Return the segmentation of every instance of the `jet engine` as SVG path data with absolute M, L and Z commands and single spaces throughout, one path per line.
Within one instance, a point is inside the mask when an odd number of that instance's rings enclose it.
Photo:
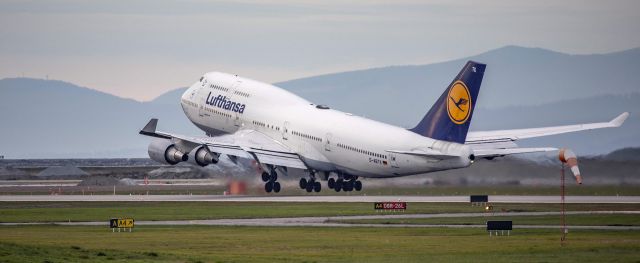
M 206 166 L 210 164 L 214 164 L 218 163 L 219 159 L 219 154 L 213 153 L 205 146 L 201 146 L 193 149 L 189 154 L 189 156 L 188 161 L 192 163 L 196 164 L 200 166 Z
M 152 141 L 148 148 L 148 153 L 150 158 L 155 161 L 162 163 L 173 165 L 188 160 L 188 155 L 179 150 L 171 140 L 165 139 L 159 139 Z

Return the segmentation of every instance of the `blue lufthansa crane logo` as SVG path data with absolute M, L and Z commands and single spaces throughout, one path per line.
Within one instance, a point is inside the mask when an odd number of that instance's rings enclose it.
M 460 81 L 456 81 L 451 87 L 448 94 L 447 111 L 450 118 L 453 123 L 458 124 L 464 124 L 468 119 L 470 115 L 471 108 L 471 99 L 469 91 L 467 87 L 464 82 Z

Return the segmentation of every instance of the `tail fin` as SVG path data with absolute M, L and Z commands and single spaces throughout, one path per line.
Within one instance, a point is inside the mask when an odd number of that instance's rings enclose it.
M 469 127 L 486 66 L 486 65 L 472 61 L 468 61 L 464 67 L 429 111 L 418 124 L 418 125 L 410 130 L 423 136 L 439 140 L 460 143 L 464 143 Z

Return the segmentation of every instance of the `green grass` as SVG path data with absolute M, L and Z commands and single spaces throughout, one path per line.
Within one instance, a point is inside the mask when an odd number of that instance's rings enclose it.
M 571 231 L 564 247 L 560 246 L 560 233 L 556 230 L 515 230 L 510 237 L 489 237 L 483 229 L 386 228 L 264 227 L 215 227 L 197 226 L 175 227 L 151 226 L 137 227 L 133 233 L 113 233 L 105 227 L 33 226 L 0 227 L 0 262 L 140 262 L 144 261 L 163 262 L 426 262 L 611 262 L 637 262 L 640 258 L 637 252 L 640 248 L 640 231 Z
M 68 221 L 105 221 L 113 217 L 131 217 L 137 220 L 184 220 L 207 219 L 238 218 L 290 217 L 309 216 L 364 215 L 381 214 L 373 209 L 373 203 L 290 203 L 268 202 L 0 202 L 0 222 L 45 222 Z M 409 203 L 406 213 L 442 213 L 465 212 L 483 212 L 484 208 L 476 206 L 471 206 L 467 203 Z M 493 211 L 505 212 L 559 211 L 559 204 L 493 204 Z M 567 211 L 627 210 L 640 210 L 640 205 L 636 204 L 567 204 Z
M 465 225 L 482 225 L 491 220 L 508 220 L 513 221 L 514 226 L 521 225 L 560 225 L 560 215 L 553 215 L 551 216 L 497 216 L 475 217 L 434 218 L 395 219 L 374 219 L 352 220 L 337 220 L 332 222 L 359 224 L 442 224 Z M 566 216 L 566 220 L 567 225 L 582 226 L 640 226 L 640 215 L 620 214 L 612 215 L 570 215 Z

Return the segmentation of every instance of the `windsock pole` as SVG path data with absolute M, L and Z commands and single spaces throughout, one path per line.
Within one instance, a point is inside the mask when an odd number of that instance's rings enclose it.
M 569 167 L 571 171 L 574 176 L 576 181 L 579 185 L 582 184 L 582 179 L 578 165 L 577 157 L 575 153 L 569 149 L 563 148 L 559 150 L 559 159 L 561 162 L 561 212 L 561 229 L 562 233 L 561 240 L 561 246 L 564 245 L 568 231 L 566 224 L 566 219 L 565 196 L 566 195 L 565 188 L 565 164 Z
M 565 164 L 563 161 L 561 164 L 561 183 L 560 181 L 561 189 L 561 246 L 563 246 L 566 239 L 567 232 L 566 221 L 566 215 L 565 210 L 566 212 L 565 201 L 565 193 L 566 195 L 565 188 Z

